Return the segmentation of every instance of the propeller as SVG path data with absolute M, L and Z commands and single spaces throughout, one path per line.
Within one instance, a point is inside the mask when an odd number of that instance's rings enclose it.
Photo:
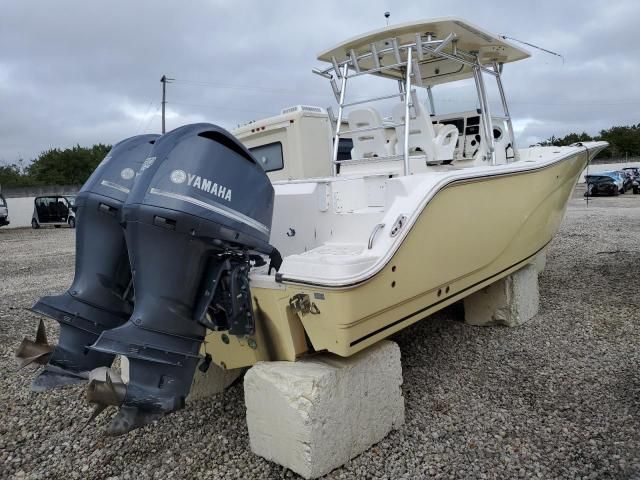
M 123 405 L 127 394 L 127 385 L 121 381 L 117 373 L 112 372 L 108 369 L 95 369 L 92 374 L 100 378 L 104 372 L 104 380 L 97 378 L 91 378 L 86 390 L 86 400 L 94 407 L 90 416 L 80 429 L 81 431 L 109 407 L 117 407 L 118 411 L 111 421 L 106 433 L 109 437 L 121 435 L 152 422 L 163 416 L 162 412 L 154 412 L 142 410 L 134 406 Z
M 85 423 L 82 428 L 83 429 L 105 410 L 110 406 L 120 407 L 125 400 L 127 387 L 123 382 L 113 382 L 108 371 L 105 374 L 105 381 L 93 379 L 89 382 L 86 392 L 86 400 L 95 407 L 94 408 L 89 418 Z
M 36 334 L 35 341 L 31 340 L 26 337 L 23 339 L 15 354 L 19 365 L 18 369 L 21 369 L 31 364 L 35 363 L 41 365 L 46 365 L 53 350 L 53 347 L 48 342 L 44 323 L 42 319 L 40 319 Z

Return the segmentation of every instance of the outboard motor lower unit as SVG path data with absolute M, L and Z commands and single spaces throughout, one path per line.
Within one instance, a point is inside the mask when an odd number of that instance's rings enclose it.
M 279 254 L 268 243 L 273 212 L 274 190 L 266 174 L 247 149 L 225 130 L 210 124 L 197 124 L 181 127 L 161 137 L 155 144 L 148 160 L 124 206 L 125 234 L 133 276 L 135 306 L 130 318 L 124 325 L 105 331 L 90 349 L 97 354 L 118 354 L 128 358 L 128 384 L 114 384 L 108 377 L 106 382 L 92 381 L 87 397 L 100 411 L 110 404 L 121 407 L 109 428 L 110 434 L 120 434 L 145 424 L 163 414 L 182 408 L 192 382 L 206 328 L 225 330 L 237 335 L 253 334 L 255 326 L 248 276 L 252 264 L 265 264 L 264 256 L 270 256 L 277 269 Z
M 116 144 L 83 186 L 76 199 L 77 214 L 75 278 L 69 290 L 62 295 L 42 297 L 31 309 L 58 321 L 61 326 L 59 344 L 52 350 L 47 343 L 42 323 L 35 343 L 25 339 L 17 354 L 26 365 L 31 361 L 47 365 L 33 383 L 33 389 L 42 390 L 87 379 L 87 371 L 102 366 L 109 367 L 115 358 L 113 354 L 88 349 L 105 329 L 113 328 L 126 322 L 132 311 L 132 288 L 131 275 L 124 236 L 120 221 L 123 204 L 133 186 L 136 175 L 159 135 L 142 135 L 127 139 Z M 35 355 L 41 350 L 43 355 Z

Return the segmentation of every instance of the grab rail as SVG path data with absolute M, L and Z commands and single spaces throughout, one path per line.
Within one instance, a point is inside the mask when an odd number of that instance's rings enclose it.
M 369 238 L 368 243 L 368 249 L 372 249 L 374 240 L 376 235 L 377 235 L 378 231 L 385 227 L 385 223 L 378 223 L 374 228 Z

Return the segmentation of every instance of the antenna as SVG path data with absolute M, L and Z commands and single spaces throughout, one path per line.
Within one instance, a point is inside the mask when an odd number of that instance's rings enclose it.
M 386 21 L 386 25 L 389 26 L 389 20 L 391 13 L 388 11 L 387 10 L 384 14 Z
M 524 41 L 505 35 L 500 35 L 501 38 L 514 41 L 528 46 L 539 50 L 552 55 L 557 56 L 561 58 L 564 66 L 564 56 L 558 53 L 538 46 L 528 42 Z

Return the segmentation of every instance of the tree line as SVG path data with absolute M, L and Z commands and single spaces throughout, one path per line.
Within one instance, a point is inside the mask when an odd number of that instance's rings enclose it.
M 80 185 L 84 183 L 110 149 L 111 145 L 97 144 L 90 147 L 82 147 L 78 145 L 71 148 L 63 149 L 54 148 L 43 152 L 26 167 L 22 161 L 6 165 L 0 165 L 0 186 L 5 187 L 37 186 L 44 185 Z M 609 141 L 610 147 L 601 152 L 598 158 L 640 157 L 640 124 L 627 126 L 615 126 L 601 132 L 594 137 L 585 132 L 568 134 L 562 137 L 552 136 L 540 144 L 544 146 L 566 146 L 578 142 L 597 140 Z
M 627 156 L 632 157 L 640 157 L 640 122 L 639 124 L 627 126 L 615 126 L 600 132 L 599 135 L 591 136 L 585 132 L 568 134 L 563 137 L 557 137 L 553 136 L 540 144 L 544 146 L 567 146 L 577 142 L 596 141 L 606 141 L 610 143 L 609 147 L 601 152 L 597 158 L 619 158 Z
M 17 187 L 53 185 L 82 185 L 110 150 L 112 146 L 103 144 L 97 144 L 90 147 L 82 147 L 78 145 L 71 148 L 63 149 L 54 148 L 43 152 L 26 167 L 22 161 L 7 165 L 0 165 L 0 187 Z

